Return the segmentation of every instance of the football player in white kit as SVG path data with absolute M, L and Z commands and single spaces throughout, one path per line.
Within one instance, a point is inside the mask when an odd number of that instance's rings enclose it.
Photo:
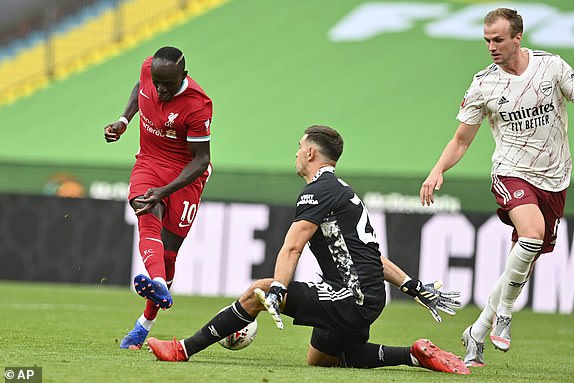
M 484 118 L 488 118 L 495 142 L 495 148 L 492 158 L 492 191 L 499 206 L 496 212 L 503 222 L 514 227 L 512 239 L 513 243 L 503 274 L 499 278 L 491 293 L 487 304 L 476 321 L 463 332 L 462 341 L 466 347 L 465 364 L 469 366 L 484 366 L 484 340 L 490 330 L 490 340 L 498 350 L 508 351 L 511 342 L 510 331 L 513 304 L 524 286 L 539 255 L 553 250 L 559 221 L 563 214 L 566 190 L 570 182 L 572 164 L 567 135 L 567 114 L 565 100 L 574 101 L 574 73 L 571 67 L 557 55 L 521 47 L 523 25 L 521 16 L 513 9 L 499 8 L 488 13 L 484 20 L 484 40 L 494 63 L 475 75 L 465 95 L 457 118 L 460 123 L 451 141 L 447 144 L 438 161 L 422 185 L 420 192 L 421 203 L 426 206 L 434 202 L 433 193 L 443 184 L 443 173 L 455 165 L 463 156 L 473 140 Z

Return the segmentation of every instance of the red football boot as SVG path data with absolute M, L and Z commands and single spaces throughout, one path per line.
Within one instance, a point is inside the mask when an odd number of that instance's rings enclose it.
M 189 357 L 187 356 L 185 350 L 179 341 L 175 338 L 171 341 L 161 340 L 151 337 L 147 340 L 147 344 L 157 359 L 162 361 L 179 362 L 188 361 Z
M 470 374 L 470 370 L 465 365 L 463 361 L 455 355 L 439 348 L 427 339 L 418 339 L 411 347 L 410 352 L 419 362 L 421 367 L 436 371 L 459 374 Z

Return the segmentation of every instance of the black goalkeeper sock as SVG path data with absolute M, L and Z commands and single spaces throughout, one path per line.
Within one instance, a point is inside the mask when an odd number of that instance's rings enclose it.
M 405 365 L 413 365 L 410 353 L 410 347 L 395 347 L 368 343 L 365 344 L 356 346 L 352 346 L 346 349 L 342 356 L 341 361 L 342 367 L 357 368 L 372 368 L 388 366 Z
M 218 341 L 235 332 L 242 329 L 247 325 L 256 319 L 248 314 L 237 300 L 233 304 L 217 314 L 206 324 L 192 336 L 184 340 L 184 343 L 188 357 L 204 349 Z

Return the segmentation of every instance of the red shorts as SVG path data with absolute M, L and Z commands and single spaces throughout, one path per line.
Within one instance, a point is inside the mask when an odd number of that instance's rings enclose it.
M 185 238 L 189 231 L 197 213 L 204 187 L 211 172 L 211 165 L 209 165 L 208 170 L 189 185 L 178 190 L 162 200 L 165 207 L 165 212 L 162 220 L 162 224 L 164 228 L 181 237 Z M 129 201 L 139 196 L 143 196 L 149 188 L 165 186 L 171 182 L 180 174 L 180 170 L 162 167 L 156 164 L 137 160 L 135 164 L 130 177 L 129 193 L 128 197 Z
M 541 253 L 547 253 L 553 251 L 556 240 L 558 225 L 563 215 L 566 195 L 566 189 L 559 192 L 553 192 L 542 190 L 519 178 L 493 175 L 492 178 L 492 191 L 500 208 L 497 209 L 497 214 L 503 223 L 515 227 L 509 217 L 509 211 L 518 206 L 528 204 L 534 204 L 538 206 L 545 220 L 545 231 L 542 249 Z M 512 238 L 515 243 L 518 239 L 518 234 L 514 227 Z

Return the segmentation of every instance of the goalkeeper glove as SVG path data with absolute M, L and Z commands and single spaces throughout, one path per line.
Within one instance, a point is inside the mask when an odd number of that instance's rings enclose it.
M 284 298 L 287 291 L 286 287 L 280 282 L 274 281 L 266 294 L 263 290 L 257 288 L 253 291 L 259 301 L 266 309 L 270 313 L 276 324 L 279 329 L 283 329 L 284 326 L 280 314 L 280 305 Z
M 401 290 L 405 293 L 411 296 L 420 304 L 428 309 L 435 320 L 435 321 L 440 323 L 442 319 L 437 309 L 442 311 L 450 315 L 455 315 L 456 313 L 454 309 L 461 307 L 461 303 L 454 299 L 460 297 L 460 291 L 450 291 L 442 292 L 438 291 L 442 286 L 442 281 L 438 280 L 433 283 L 423 285 L 420 280 L 410 278 L 401 285 Z

